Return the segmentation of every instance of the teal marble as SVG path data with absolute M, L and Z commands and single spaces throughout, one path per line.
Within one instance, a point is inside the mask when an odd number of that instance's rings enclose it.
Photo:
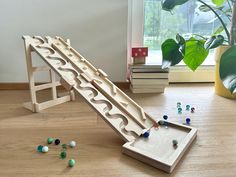
M 178 141 L 176 139 L 172 140 L 172 142 L 173 146 L 177 146 L 178 145 Z
M 38 153 L 39 152 L 42 152 L 43 146 L 41 145 L 40 144 L 37 148 Z

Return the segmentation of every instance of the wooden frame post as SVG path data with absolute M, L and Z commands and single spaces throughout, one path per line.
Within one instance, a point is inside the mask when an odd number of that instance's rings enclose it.
M 56 81 L 56 75 L 54 71 L 47 66 L 39 67 L 37 67 L 33 66 L 32 57 L 32 50 L 29 42 L 23 37 L 24 41 L 25 51 L 26 60 L 28 76 L 30 93 L 31 101 L 23 104 L 24 107 L 32 111 L 33 112 L 39 112 L 44 109 L 60 104 L 66 102 L 75 100 L 74 91 L 69 91 L 67 95 L 60 97 L 57 92 L 57 88 L 56 87 L 61 85 L 59 81 Z M 50 75 L 50 83 L 46 83 L 38 85 L 35 84 L 35 80 L 34 75 L 35 72 L 40 72 L 43 71 L 48 71 Z M 36 92 L 42 90 L 47 89 L 51 87 L 52 93 L 52 100 L 47 101 L 40 103 L 37 102 Z

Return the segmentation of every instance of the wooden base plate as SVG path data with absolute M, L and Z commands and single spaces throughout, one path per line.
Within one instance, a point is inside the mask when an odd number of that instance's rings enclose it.
M 123 145 L 123 153 L 124 153 L 132 157 L 169 173 L 171 173 L 189 146 L 196 136 L 197 130 L 194 128 L 179 124 L 173 123 L 168 122 L 167 126 L 165 125 L 160 126 L 157 128 L 152 127 L 150 131 L 150 135 L 148 138 L 140 137 L 133 142 L 129 142 Z M 172 142 L 175 138 L 178 142 L 178 146 L 173 146 Z

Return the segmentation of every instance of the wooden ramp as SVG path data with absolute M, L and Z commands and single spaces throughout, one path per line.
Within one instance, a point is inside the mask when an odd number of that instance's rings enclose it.
M 144 162 L 168 172 L 171 172 L 183 154 L 186 149 L 192 142 L 196 135 L 196 129 L 172 123 L 169 130 L 173 127 L 173 129 L 178 131 L 165 131 L 170 137 L 177 134 L 181 135 L 183 143 L 179 142 L 181 144 L 176 152 L 171 145 L 168 148 L 164 146 L 159 142 L 158 148 L 165 148 L 169 153 L 167 152 L 169 160 L 165 161 L 167 157 L 158 158 L 156 157 L 151 160 L 153 155 L 154 156 L 158 155 L 154 151 L 145 153 L 149 150 L 150 145 L 146 144 L 149 142 L 153 144 L 150 138 L 156 136 L 149 136 L 148 141 L 144 141 L 146 149 L 140 149 L 140 146 L 133 148 L 133 144 L 141 144 L 136 142 L 142 138 L 142 134 L 147 131 L 154 131 L 158 134 L 157 121 L 144 112 L 143 108 L 130 98 L 109 80 L 106 73 L 102 70 L 96 68 L 87 60 L 74 49 L 70 45 L 68 42 L 59 37 L 52 38 L 48 36 L 44 38 L 37 36 L 32 37 L 28 36 L 24 36 L 26 56 L 27 61 L 31 61 L 31 52 L 35 52 L 47 63 L 48 67 L 60 77 L 60 82 L 68 91 L 78 93 L 101 117 L 106 122 L 110 125 L 112 129 L 116 132 L 128 143 L 124 145 L 124 153 L 132 156 Z M 32 78 L 29 73 L 29 82 Z M 35 96 L 35 94 L 31 94 L 31 98 Z M 28 74 L 30 71 L 30 67 L 28 67 Z M 51 106 L 49 102 L 47 107 Z M 35 89 L 32 85 L 31 89 Z M 68 97 L 67 99 L 64 101 L 68 101 Z

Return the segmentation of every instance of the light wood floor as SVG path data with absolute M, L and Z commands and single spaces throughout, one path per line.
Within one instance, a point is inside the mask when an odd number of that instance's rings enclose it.
M 36 114 L 30 112 L 22 107 L 22 103 L 29 100 L 29 91 L 0 91 L 0 177 L 44 177 L 63 176 L 67 177 L 76 176 L 97 176 L 101 177 L 106 176 L 124 177 L 145 176 L 167 176 L 190 177 L 221 177 L 236 176 L 236 101 L 225 99 L 215 95 L 212 85 L 172 85 L 166 89 L 165 94 L 139 94 L 135 95 L 128 93 L 131 97 L 144 107 L 146 111 L 156 118 L 160 118 L 164 114 L 168 114 L 171 121 L 183 122 L 183 118 L 177 114 L 176 106 L 176 102 L 180 101 L 184 104 L 190 104 L 196 107 L 196 114 L 183 114 L 182 116 L 190 115 L 192 122 L 192 126 L 198 128 L 198 137 L 191 148 L 181 161 L 172 174 L 167 174 L 134 159 L 122 154 L 121 149 L 124 143 L 118 135 L 96 115 L 88 105 L 79 97 L 76 102 L 71 102 L 56 106 Z M 49 146 L 50 150 L 47 154 L 40 154 L 36 152 L 37 145 L 44 144 L 48 136 L 60 138 L 65 143 L 72 139 L 78 142 L 78 148 L 68 150 L 68 157 L 65 161 L 58 158 L 60 148 L 53 145 Z M 74 158 L 77 162 L 76 166 L 70 169 L 66 167 L 68 158 Z M 46 97 L 47 93 L 43 95 Z

